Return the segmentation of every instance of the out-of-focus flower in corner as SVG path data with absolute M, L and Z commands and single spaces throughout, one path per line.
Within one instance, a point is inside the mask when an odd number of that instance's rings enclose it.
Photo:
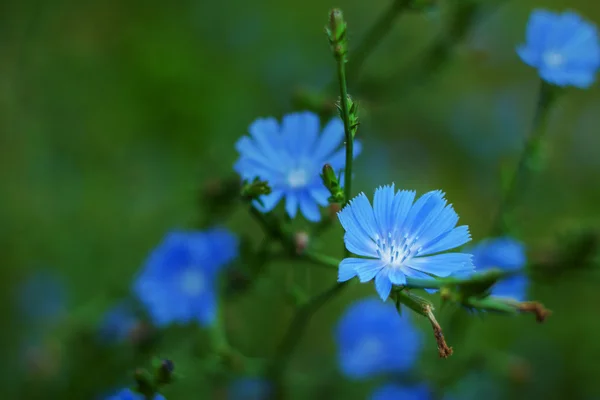
M 526 42 L 517 48 L 517 52 L 521 59 L 527 64 L 538 69 L 539 75 L 544 81 L 559 86 L 574 86 L 580 88 L 588 88 L 594 83 L 596 73 L 600 65 L 600 46 L 596 26 L 586 21 L 574 12 L 568 11 L 561 13 L 557 13 L 541 9 L 537 9 L 532 12 L 527 25 Z

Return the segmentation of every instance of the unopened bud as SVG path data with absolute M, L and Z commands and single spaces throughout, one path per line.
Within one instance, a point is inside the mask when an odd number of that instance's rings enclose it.
M 331 195 L 329 201 L 333 203 L 338 202 L 340 203 L 344 201 L 344 194 L 339 182 L 339 180 L 330 164 L 324 164 L 321 176 L 324 185 L 329 191 Z
M 334 9 L 330 11 L 329 18 L 329 22 L 326 31 L 332 51 L 335 57 L 345 62 L 347 53 L 347 39 L 346 35 L 347 25 L 343 17 L 343 12 L 339 9 Z
M 252 182 L 244 181 L 241 192 L 242 197 L 249 200 L 256 200 L 260 202 L 260 196 L 267 195 L 271 193 L 271 189 L 267 181 L 261 181 L 259 178 L 255 178 Z

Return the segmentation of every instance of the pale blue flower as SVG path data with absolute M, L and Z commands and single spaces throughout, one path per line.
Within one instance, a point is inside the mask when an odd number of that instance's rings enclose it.
M 526 260 L 525 246 L 520 242 L 509 237 L 500 237 L 481 241 L 472 248 L 468 250 L 473 256 L 473 263 L 475 266 L 475 272 L 483 272 L 492 268 L 498 268 L 511 271 L 517 270 L 521 270 L 525 267 L 527 259 Z M 499 281 L 491 288 L 491 294 L 495 296 L 510 298 L 520 301 L 525 300 L 528 284 L 528 280 L 526 276 L 522 274 L 518 274 Z
M 392 304 L 382 302 L 375 298 L 370 298 L 357 301 L 349 306 L 340 319 L 335 331 L 336 340 L 338 345 L 338 358 L 341 371 L 348 377 L 352 379 L 364 379 L 381 374 L 406 371 L 413 365 L 418 355 L 421 345 L 421 339 L 419 333 L 411 324 L 409 318 L 410 313 L 406 312 L 400 315 Z
M 105 399 L 108 400 L 145 400 L 145 397 L 141 394 L 133 392 L 131 389 L 124 389 Z M 160 394 L 156 394 L 153 398 L 153 400 L 166 400 L 165 397 Z
M 352 253 L 369 258 L 346 258 L 339 264 L 338 281 L 342 282 L 358 276 L 361 282 L 366 282 L 374 279 L 377 292 L 384 301 L 388 298 L 393 285 L 405 285 L 407 277 L 428 279 L 433 276 L 446 277 L 453 273 L 473 270 L 470 254 L 456 253 L 437 254 L 462 245 L 471 239 L 467 225 L 456 227 L 458 216 L 451 205 L 447 204 L 442 191 L 432 191 L 423 195 L 414 203 L 415 192 L 405 190 L 396 192 L 393 185 L 376 188 L 372 207 L 364 193 L 358 195 L 338 213 L 339 219 L 346 232 L 344 238 L 346 248 Z
M 415 386 L 402 386 L 390 383 L 382 386 L 371 395 L 370 400 L 428 400 L 432 399 L 431 393 L 427 386 L 423 385 Z
M 537 9 L 532 12 L 527 26 L 526 43 L 517 48 L 517 52 L 523 61 L 527 64 L 538 69 L 541 78 L 549 83 L 561 86 L 575 86 L 581 88 L 588 88 L 593 84 L 597 70 L 600 66 L 600 46 L 596 26 L 584 20 L 576 13 L 569 11 L 561 13 L 555 13 L 547 10 Z
M 153 322 L 160 327 L 173 323 L 184 323 L 197 322 L 204 326 L 210 324 L 214 321 L 216 310 L 215 282 L 219 271 L 237 256 L 238 248 L 238 239 L 232 234 L 220 228 L 202 232 L 195 231 L 191 232 L 176 231 L 167 234 L 163 241 L 151 254 L 134 284 L 134 292 L 146 308 Z
M 262 206 L 255 201 L 255 205 L 261 212 L 269 212 L 285 197 L 285 210 L 292 219 L 296 216 L 298 208 L 307 220 L 318 221 L 321 217 L 318 206 L 328 206 L 329 192 L 322 182 L 320 176 L 323 166 L 328 163 L 337 172 L 341 172 L 345 166 L 344 129 L 342 121 L 338 118 L 332 119 L 323 129 L 321 135 L 319 116 L 311 112 L 301 112 L 285 115 L 280 125 L 275 118 L 256 119 L 249 127 L 250 136 L 244 136 L 235 144 L 240 156 L 233 167 L 243 179 L 251 180 L 257 177 L 268 182 L 272 189 L 272 193 L 261 197 Z M 359 155 L 361 148 L 360 143 L 354 142 L 354 156 Z

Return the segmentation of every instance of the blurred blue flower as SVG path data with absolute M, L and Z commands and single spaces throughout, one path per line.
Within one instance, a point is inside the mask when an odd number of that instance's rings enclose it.
M 26 279 L 18 288 L 18 304 L 21 315 L 27 318 L 28 322 L 38 325 L 46 325 L 51 324 L 62 317 L 66 315 L 67 299 L 67 291 L 64 283 L 59 276 L 48 271 L 37 271 Z
M 525 246 L 520 242 L 509 237 L 502 237 L 482 240 L 472 248 L 464 251 L 469 251 L 473 256 L 473 263 L 475 266 L 475 272 L 482 272 L 494 268 L 498 268 L 506 270 L 520 270 L 524 268 L 526 264 Z M 520 301 L 525 300 L 528 284 L 528 280 L 525 275 L 517 274 L 502 280 L 497 283 L 492 287 L 491 294 L 500 297 L 511 298 Z
M 459 246 L 471 240 L 467 225 L 456 227 L 458 216 L 451 205 L 447 204 L 442 191 L 430 191 L 413 203 L 416 192 L 403 190 L 396 192 L 393 185 L 376 188 L 372 207 L 364 193 L 358 195 L 338 213 L 339 219 L 346 232 L 344 239 L 346 247 L 352 253 L 371 258 L 346 258 L 339 264 L 338 281 L 342 282 L 358 276 L 362 283 L 374 279 L 377 292 L 384 301 L 388 298 L 393 285 L 404 285 L 407 277 L 431 279 L 431 275 L 446 277 L 455 272 L 472 270 L 471 255 L 459 253 L 435 254 Z
M 533 11 L 528 22 L 526 36 L 526 43 L 517 48 L 517 52 L 523 61 L 530 66 L 537 68 L 542 79 L 550 83 L 560 86 L 575 86 L 581 88 L 588 88 L 593 84 L 597 70 L 600 66 L 600 46 L 596 26 L 584 20 L 576 13 L 569 11 L 561 13 L 556 13 L 540 9 Z
M 348 377 L 354 379 L 363 379 L 384 373 L 401 372 L 410 369 L 417 357 L 421 346 L 421 340 L 418 331 L 410 324 L 408 312 L 400 315 L 392 304 L 382 302 L 375 298 L 361 299 L 350 305 L 338 322 L 335 333 L 338 346 L 338 357 L 341 370 Z
M 257 119 L 249 127 L 250 137 L 244 136 L 235 144 L 240 156 L 234 167 L 244 180 L 258 178 L 268 181 L 272 189 L 272 193 L 261 197 L 264 207 L 255 202 L 255 206 L 262 212 L 270 212 L 284 197 L 286 201 L 286 210 L 291 219 L 296 216 L 298 208 L 307 220 L 318 221 L 321 217 L 318 206 L 328 206 L 329 192 L 322 182 L 320 176 L 324 164 L 328 163 L 337 171 L 341 171 L 345 165 L 345 150 L 342 145 L 344 137 L 344 129 L 342 121 L 338 118 L 332 119 L 324 128 L 321 135 L 319 117 L 311 112 L 301 112 L 285 115 L 280 126 L 274 118 Z M 355 141 L 354 152 L 355 158 L 360 152 L 361 144 Z
M 134 284 L 134 292 L 147 309 L 152 321 L 160 327 L 173 323 L 188 323 L 194 321 L 206 326 L 213 322 L 216 310 L 215 281 L 219 271 L 236 257 L 238 252 L 238 240 L 233 234 L 221 229 L 214 229 L 203 232 L 189 232 L 175 231 L 167 234 L 163 241 L 151 254 Z
M 112 343 L 117 342 L 121 342 L 129 338 L 132 333 L 139 325 L 140 321 L 130 303 L 125 302 L 119 304 L 108 311 L 104 316 L 100 324 L 99 331 L 99 336 L 102 341 Z
M 410 387 L 406 387 L 395 384 L 387 384 L 382 386 L 374 392 L 370 398 L 370 400 L 428 400 L 432 398 L 431 394 L 427 386 L 423 385 Z
M 228 400 L 265 400 L 269 398 L 271 391 L 271 387 L 268 381 L 257 378 L 245 377 L 233 381 L 229 387 L 227 397 Z
M 141 394 L 136 393 L 129 389 L 124 389 L 111 396 L 110 396 L 105 400 L 143 400 L 146 398 Z M 152 400 L 166 400 L 165 397 L 160 394 L 156 394 Z
M 493 96 L 479 90 L 464 93 L 458 98 L 453 101 L 453 106 L 447 110 L 450 112 L 448 119 L 449 132 L 455 138 L 456 142 L 474 158 L 483 174 L 487 179 L 489 172 L 484 172 L 486 168 L 496 168 L 500 159 L 512 153 L 520 152 L 523 146 L 523 140 L 530 116 L 524 111 L 528 102 L 530 95 L 527 91 L 529 85 L 520 83 L 514 86 L 506 86 L 494 90 Z

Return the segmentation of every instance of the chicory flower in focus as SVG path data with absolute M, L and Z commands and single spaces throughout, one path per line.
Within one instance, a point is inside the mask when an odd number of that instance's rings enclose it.
M 403 190 L 395 192 L 393 185 L 376 188 L 372 207 L 364 193 L 358 195 L 338 213 L 339 219 L 346 232 L 344 238 L 346 248 L 354 254 L 368 258 L 346 258 L 339 264 L 338 281 L 342 282 L 358 276 L 361 282 L 367 282 L 374 279 L 377 292 L 384 301 L 388 298 L 393 285 L 405 285 L 407 277 L 430 279 L 433 276 L 446 277 L 454 273 L 473 270 L 470 254 L 456 253 L 439 253 L 462 245 L 471 239 L 467 225 L 456 227 L 458 216 L 451 205 L 447 204 L 442 191 L 430 191 L 414 202 L 416 192 Z

